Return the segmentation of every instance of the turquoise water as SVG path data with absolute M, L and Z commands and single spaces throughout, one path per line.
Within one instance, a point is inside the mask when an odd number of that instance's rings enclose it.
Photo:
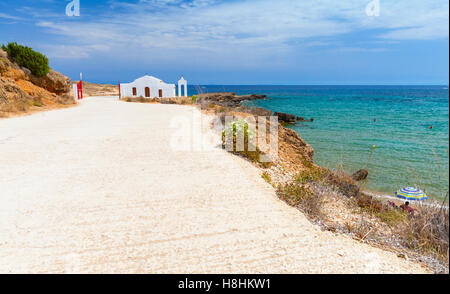
M 315 149 L 314 161 L 318 164 L 334 169 L 341 165 L 345 171 L 352 173 L 367 166 L 369 171 L 369 178 L 366 184 L 366 189 L 389 194 L 404 185 L 415 185 L 424 190 L 433 197 L 440 199 L 448 191 L 449 159 L 449 91 L 447 86 L 203 86 L 202 92 L 231 91 L 240 94 L 254 93 L 267 95 L 270 99 L 247 102 L 248 106 L 259 106 L 275 111 L 285 112 L 308 118 L 314 118 L 314 122 L 298 123 L 291 127 Z M 372 145 L 376 146 L 371 157 Z

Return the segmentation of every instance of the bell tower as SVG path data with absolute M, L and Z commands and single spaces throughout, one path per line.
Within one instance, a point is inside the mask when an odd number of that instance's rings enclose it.
M 185 96 L 185 97 L 189 96 L 187 94 L 187 82 L 182 76 L 181 78 L 178 82 L 178 97 Z M 182 88 L 184 88 L 184 95 L 182 95 Z

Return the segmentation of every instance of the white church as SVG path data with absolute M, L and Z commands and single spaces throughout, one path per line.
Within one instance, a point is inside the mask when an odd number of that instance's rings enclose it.
M 178 83 L 178 93 L 176 93 L 176 84 L 169 84 L 165 83 L 161 80 L 155 77 L 146 75 L 137 79 L 133 82 L 129 83 L 120 84 L 120 97 L 133 97 L 156 98 L 154 97 L 169 98 L 176 97 L 187 96 L 187 82 L 182 76 Z

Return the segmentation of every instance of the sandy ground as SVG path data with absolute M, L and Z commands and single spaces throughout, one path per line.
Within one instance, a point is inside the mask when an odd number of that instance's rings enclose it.
M 421 273 L 427 271 L 419 265 L 346 237 L 322 231 L 307 220 L 300 212 L 278 200 L 272 187 L 261 178 L 257 169 L 247 162 L 216 147 L 213 151 L 176 151 L 169 144 L 178 130 L 172 127 L 184 121 L 185 133 L 189 133 L 191 123 L 200 124 L 192 115 L 198 111 L 188 106 L 132 103 L 120 102 L 114 97 L 87 98 L 77 107 L 0 120 L 0 273 L 271 273 Z M 219 144 L 219 136 L 213 136 L 214 144 Z

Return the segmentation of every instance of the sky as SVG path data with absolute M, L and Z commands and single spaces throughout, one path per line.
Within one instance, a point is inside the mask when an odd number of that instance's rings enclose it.
M 449 85 L 449 0 L 225 0 L 108 0 L 102 1 L 80 0 L 80 16 L 66 14 L 67 5 L 74 2 L 67 0 L 0 0 L 0 44 L 15 41 L 48 55 L 52 68 L 76 80 L 82 71 L 84 80 L 105 83 L 129 82 L 145 74 L 152 75 L 172 83 L 184 76 L 190 84 L 249 85 L 267 84 L 276 85 Z

